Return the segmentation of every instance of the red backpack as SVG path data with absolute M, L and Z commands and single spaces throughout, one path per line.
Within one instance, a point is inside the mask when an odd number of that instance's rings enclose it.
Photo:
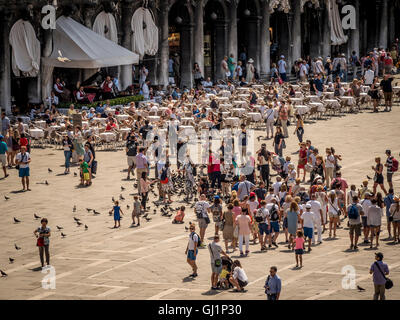
M 392 161 L 392 166 L 391 170 L 392 172 L 396 172 L 398 171 L 399 163 L 397 159 L 393 158 Z

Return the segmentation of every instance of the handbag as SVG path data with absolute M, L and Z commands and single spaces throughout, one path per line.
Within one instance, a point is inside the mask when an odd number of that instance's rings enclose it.
M 385 275 L 381 269 L 378 263 L 376 261 L 375 263 L 382 275 L 386 281 L 385 284 L 385 288 L 387 289 L 391 289 L 393 286 L 393 281 L 385 276 Z
M 39 247 L 43 247 L 44 245 L 44 238 L 43 237 L 39 237 L 38 239 L 37 237 L 37 246 Z
M 210 220 L 208 216 L 204 218 L 206 223 L 206 224 L 210 224 Z
M 215 267 L 220 267 L 222 264 L 222 260 L 220 259 L 216 259 L 214 262 Z M 211 248 L 211 244 L 209 244 L 209 249 L 214 260 L 214 256 L 213 251 Z

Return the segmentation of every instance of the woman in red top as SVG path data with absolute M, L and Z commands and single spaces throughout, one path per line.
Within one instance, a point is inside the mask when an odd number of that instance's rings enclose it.
M 306 143 L 302 142 L 301 144 L 300 142 L 299 158 L 297 170 L 297 178 L 301 177 L 300 176 L 300 169 L 304 170 L 303 171 L 303 180 L 301 181 L 305 182 L 305 178 L 306 174 L 305 166 L 307 163 L 307 150 Z
M 116 124 L 115 124 L 113 119 L 111 117 L 110 122 L 108 122 L 106 127 L 106 131 L 111 131 L 116 128 Z

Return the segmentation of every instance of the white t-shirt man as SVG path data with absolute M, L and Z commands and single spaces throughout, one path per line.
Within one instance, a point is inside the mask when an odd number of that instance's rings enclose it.
M 315 220 L 321 222 L 321 219 L 320 210 L 322 210 L 322 208 L 320 202 L 316 200 L 311 200 L 306 203 L 312 206 L 311 207 L 310 211 L 315 214 L 314 215 Z
M 360 204 L 361 204 L 364 214 L 364 217 L 368 218 L 368 211 L 369 209 L 372 205 L 371 201 L 369 199 L 366 199 L 362 200 Z
M 368 86 L 372 85 L 372 84 L 374 80 L 375 74 L 373 70 L 371 69 L 370 69 L 366 71 L 364 76 L 365 78 L 365 85 L 370 85 Z
M 207 212 L 208 208 L 210 208 L 210 204 L 206 201 L 198 201 L 195 206 L 195 211 L 196 213 L 201 211 L 202 215 L 202 218 L 204 218 L 208 217 Z
M 248 278 L 244 270 L 241 268 L 237 266 L 234 270 L 233 273 L 233 277 L 236 281 L 238 279 L 242 281 L 243 282 L 247 283 L 248 282 Z
M 299 73 L 300 77 L 306 77 L 308 75 L 308 71 L 306 66 L 307 65 L 303 64 L 300 66 L 300 70 Z
M 257 210 L 256 217 L 260 217 L 264 220 L 261 222 L 259 223 L 262 223 L 268 224 L 268 219 L 267 219 L 269 216 L 269 211 L 266 207 L 265 205 L 265 207 L 261 207 L 261 208 Z M 272 207 L 272 204 L 271 205 Z
M 271 204 L 272 203 L 272 199 L 275 199 L 278 203 L 279 201 L 278 195 L 277 197 L 275 194 L 273 194 L 270 193 L 266 195 L 265 200 L 267 204 Z
M 278 65 L 279 71 L 280 74 L 285 73 L 286 73 L 286 69 L 287 65 L 285 60 L 282 59 L 278 61 Z
M 303 226 L 307 228 L 314 228 L 314 222 L 315 216 L 313 212 L 310 211 L 305 211 L 301 216 L 302 221 L 303 219 Z
M 272 187 L 273 187 L 274 191 L 274 193 L 277 197 L 279 194 L 279 192 L 282 185 L 282 182 L 275 182 Z

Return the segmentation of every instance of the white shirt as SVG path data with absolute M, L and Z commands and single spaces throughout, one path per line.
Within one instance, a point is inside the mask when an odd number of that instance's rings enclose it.
M 322 73 L 324 69 L 323 66 L 323 65 L 321 60 L 317 60 L 315 64 L 315 67 L 316 73 Z
M 375 74 L 373 70 L 371 69 L 366 71 L 364 76 L 365 78 L 365 85 L 372 85 L 372 84 L 374 80 Z
M 256 210 L 259 204 L 260 203 L 256 200 L 254 201 L 249 201 L 247 202 L 249 206 L 251 214 L 252 212 L 253 214 L 255 209 Z
M 16 157 L 16 159 L 19 163 L 19 161 L 24 161 L 24 162 L 29 160 L 30 158 L 30 154 L 27 152 L 26 151 L 24 155 L 21 154 L 23 153 L 18 153 Z M 29 167 L 29 163 L 22 163 L 18 165 L 20 166 L 18 167 L 23 168 L 27 168 Z
M 275 182 L 272 187 L 273 187 L 274 191 L 275 196 L 276 195 L 279 195 L 280 187 L 281 189 L 282 182 Z
M 368 217 L 368 210 L 372 205 L 371 201 L 369 199 L 365 199 L 360 202 L 362 203 L 360 203 L 363 209 L 364 215 L 364 217 Z
M 261 223 L 266 223 L 266 224 L 268 223 L 267 218 L 268 216 L 269 218 L 269 212 L 267 208 L 266 207 L 262 207 L 257 211 L 256 216 L 261 217 L 263 218 L 263 222 Z M 272 205 L 271 206 L 272 208 Z
M 203 218 L 205 218 L 209 215 L 207 215 L 207 210 L 210 206 L 210 204 L 206 201 L 198 201 L 195 205 L 195 211 L 201 210 Z
M 188 250 L 194 250 L 195 242 L 198 242 L 198 237 L 196 233 L 193 233 L 189 234 Z
M 278 63 L 279 73 L 286 73 L 286 64 L 285 60 L 281 59 L 283 60 L 279 60 Z
M 269 122 L 273 122 L 275 117 L 275 109 L 271 109 L 273 108 L 266 110 L 264 118 Z
M 278 212 L 279 210 L 279 208 L 277 204 L 270 203 L 266 205 L 266 209 L 268 210 L 268 214 L 270 214 L 270 211 L 271 213 L 273 207 L 275 206 L 276 211 Z
M 367 223 L 369 225 L 376 226 L 380 226 L 381 224 L 382 213 L 382 209 L 376 205 L 372 205 L 368 210 Z
M 306 203 L 311 205 L 311 209 L 310 211 L 314 213 L 314 216 L 317 221 L 321 221 L 320 209 L 321 211 L 322 209 L 320 202 L 316 200 L 311 200 Z
M 301 216 L 301 218 L 303 221 L 303 226 L 307 228 L 313 228 L 314 226 L 314 222 L 315 216 L 313 212 L 309 211 L 310 212 L 305 211 Z
M 144 99 L 149 99 L 149 89 L 147 84 L 145 83 L 143 83 L 142 88 L 143 95 Z
M 279 201 L 278 197 L 274 194 L 267 194 L 265 198 L 265 200 L 267 204 L 271 204 L 273 198 L 274 199 L 278 202 L 279 202 Z
M 334 168 L 335 158 L 333 155 L 330 155 L 326 157 L 325 166 L 327 168 Z
M 336 197 L 333 203 L 331 203 L 331 200 L 329 196 L 328 198 L 328 212 L 333 214 L 334 215 L 338 215 L 339 211 L 338 201 Z
M 239 279 L 244 282 L 247 282 L 248 280 L 248 278 L 244 270 L 241 268 L 237 266 L 234 270 L 233 273 L 233 277 L 235 280 Z
M 300 68 L 300 69 L 299 73 L 301 77 L 303 77 L 307 75 L 308 73 L 308 71 L 306 65 L 302 64 Z

